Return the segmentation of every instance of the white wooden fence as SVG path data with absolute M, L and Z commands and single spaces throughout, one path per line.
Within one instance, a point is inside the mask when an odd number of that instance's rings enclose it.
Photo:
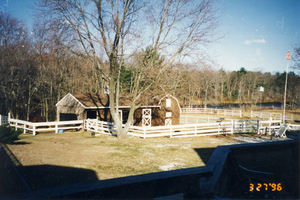
M 254 120 L 230 120 L 229 122 L 227 121 L 208 123 L 187 124 L 181 125 L 161 126 L 145 127 L 135 126 L 131 126 L 127 134 L 133 136 L 144 138 L 159 137 L 192 137 L 214 135 L 224 134 L 241 133 L 254 132 L 264 134 L 269 134 L 273 133 L 280 128 L 281 120 L 270 120 L 266 121 Z M 92 131 L 96 133 L 107 134 L 112 135 L 116 135 L 116 131 L 113 123 L 100 121 L 93 119 L 86 119 L 85 122 L 85 130 Z
M 228 116 L 237 116 L 242 117 L 242 111 L 240 110 L 231 110 L 221 109 L 203 108 L 181 108 L 181 113 L 184 114 L 190 113 L 201 114 L 212 114 Z
M 275 135 L 275 131 L 279 129 L 281 124 L 281 120 L 276 120 L 260 121 L 259 119 L 259 123 L 258 134 L 269 134 L 269 135 L 274 133 Z
M 82 123 L 83 125 L 83 120 L 66 121 L 56 122 L 35 122 L 35 123 L 22 120 L 15 119 L 11 119 L 10 117 L 9 122 L 10 126 L 12 126 L 16 128 L 14 129 L 22 128 L 24 131 L 25 134 L 28 131 L 32 131 L 34 136 L 38 132 L 42 132 L 55 131 L 55 133 L 58 133 L 59 130 L 74 129 L 78 129 L 83 128 Z
M 273 118 L 271 119 L 277 120 L 281 120 L 282 118 L 282 113 L 278 113 L 266 112 L 255 111 L 251 110 L 251 118 L 255 118 L 268 119 Z
M 267 134 L 273 133 L 280 128 L 281 120 L 269 120 L 265 121 L 257 120 L 236 120 L 231 119 L 222 120 L 222 122 L 215 120 L 221 120 L 217 118 L 199 117 L 195 119 L 197 123 L 180 125 L 164 126 L 143 127 L 135 126 L 131 126 L 128 132 L 128 135 L 144 138 L 157 137 L 189 137 L 213 135 L 224 134 L 229 134 L 243 132 L 253 132 L 257 131 L 258 133 Z M 8 123 L 17 129 L 22 128 L 24 132 L 31 131 L 35 136 L 37 132 L 55 131 L 57 134 L 59 130 L 72 129 L 79 129 L 83 128 L 82 124 L 84 124 L 84 129 L 98 133 L 116 135 L 116 131 L 114 123 L 100 121 L 93 119 L 69 121 L 55 122 L 38 122 L 34 123 L 16 119 L 12 119 L 8 116 L 3 118 L 1 114 L 1 122 Z
M 265 112 L 256 111 L 252 111 L 251 109 L 251 118 L 257 118 L 266 119 L 270 119 L 270 118 L 274 120 L 281 120 L 283 119 L 282 114 L 282 113 Z M 288 116 L 286 114 L 285 119 L 287 121 L 293 121 L 294 119 L 292 114 Z
M 211 135 L 226 134 L 233 133 L 232 122 L 221 122 L 217 123 L 213 123 L 191 124 L 181 125 L 161 126 L 143 127 L 135 126 L 131 126 L 127 134 L 133 136 L 144 138 L 159 137 L 187 137 L 204 136 Z M 97 133 L 108 134 L 115 135 L 116 131 L 113 123 L 99 121 L 94 119 L 86 119 L 85 122 L 85 129 Z
M 100 133 L 104 134 L 115 135 L 116 132 L 114 123 L 109 122 L 99 121 L 95 119 L 86 119 L 84 122 L 84 129 L 87 130 L 92 131 L 96 133 Z
M 180 124 L 190 124 L 207 123 L 213 123 L 220 122 L 221 119 L 216 117 L 211 117 L 197 116 L 185 115 L 181 115 L 180 118 Z M 230 119 L 222 119 L 222 122 L 229 122 L 232 120 Z

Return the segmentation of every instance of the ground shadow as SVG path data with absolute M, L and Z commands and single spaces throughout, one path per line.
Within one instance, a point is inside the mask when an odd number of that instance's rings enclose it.
M 30 142 L 20 141 L 16 141 L 13 143 L 9 145 L 23 145 L 32 144 Z
M 47 165 L 43 165 L 23 166 L 6 145 L 2 143 L 0 150 L 0 194 L 11 194 L 29 191 L 55 187 L 74 184 L 77 183 L 82 183 L 98 181 L 97 175 L 95 171 L 87 169 L 62 166 Z M 22 145 L 27 143 L 21 142 L 16 142 L 15 145 Z
M 3 149 L 4 148 L 0 148 L 0 194 L 5 194 L 14 193 L 25 192 L 27 191 L 26 187 L 18 175 L 13 166 L 11 162 Z
M 202 161 L 206 164 L 216 148 L 198 148 L 194 149 L 199 156 Z
M 37 190 L 41 189 L 61 186 L 65 185 L 69 185 L 77 183 L 82 183 L 89 182 L 98 181 L 97 174 L 92 170 L 80 168 L 66 167 L 62 166 L 44 165 L 35 165 L 33 166 L 26 166 L 18 167 L 18 169 L 29 186 L 33 190 Z

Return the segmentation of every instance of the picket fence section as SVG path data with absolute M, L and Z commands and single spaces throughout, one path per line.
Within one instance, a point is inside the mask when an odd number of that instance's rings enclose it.
M 57 132 L 58 134 L 59 130 L 73 129 L 79 129 L 83 128 L 82 123 L 83 125 L 83 120 L 66 121 L 56 122 L 35 122 L 35 123 L 22 120 L 15 119 L 11 119 L 10 117 L 9 122 L 10 126 L 11 126 L 15 127 L 16 131 L 18 128 L 22 128 L 24 131 L 25 134 L 28 130 L 29 131 L 33 132 L 33 135 L 36 135 L 37 132 L 42 132 L 55 131 L 56 134 Z
M 221 109 L 203 108 L 181 108 L 181 113 L 184 114 L 188 114 L 192 113 L 199 114 L 212 114 L 228 116 L 235 116 L 242 117 L 242 111 L 240 110 L 231 110 Z

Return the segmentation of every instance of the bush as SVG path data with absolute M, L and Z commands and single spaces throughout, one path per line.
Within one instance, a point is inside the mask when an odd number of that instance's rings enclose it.
M 10 127 L 9 124 L 5 124 L 5 125 L 0 126 L 0 142 L 7 144 L 11 144 L 15 142 L 14 141 L 18 140 L 19 135 L 23 132 L 22 129 L 15 130 L 15 128 L 14 127 Z

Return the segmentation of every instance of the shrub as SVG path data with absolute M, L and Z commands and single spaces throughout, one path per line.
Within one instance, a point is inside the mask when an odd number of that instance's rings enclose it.
M 23 132 L 22 129 L 15 130 L 15 128 L 14 127 L 10 127 L 9 124 L 5 124 L 1 126 L 0 127 L 0 142 L 7 144 L 11 144 L 15 141 L 18 140 L 19 135 Z

